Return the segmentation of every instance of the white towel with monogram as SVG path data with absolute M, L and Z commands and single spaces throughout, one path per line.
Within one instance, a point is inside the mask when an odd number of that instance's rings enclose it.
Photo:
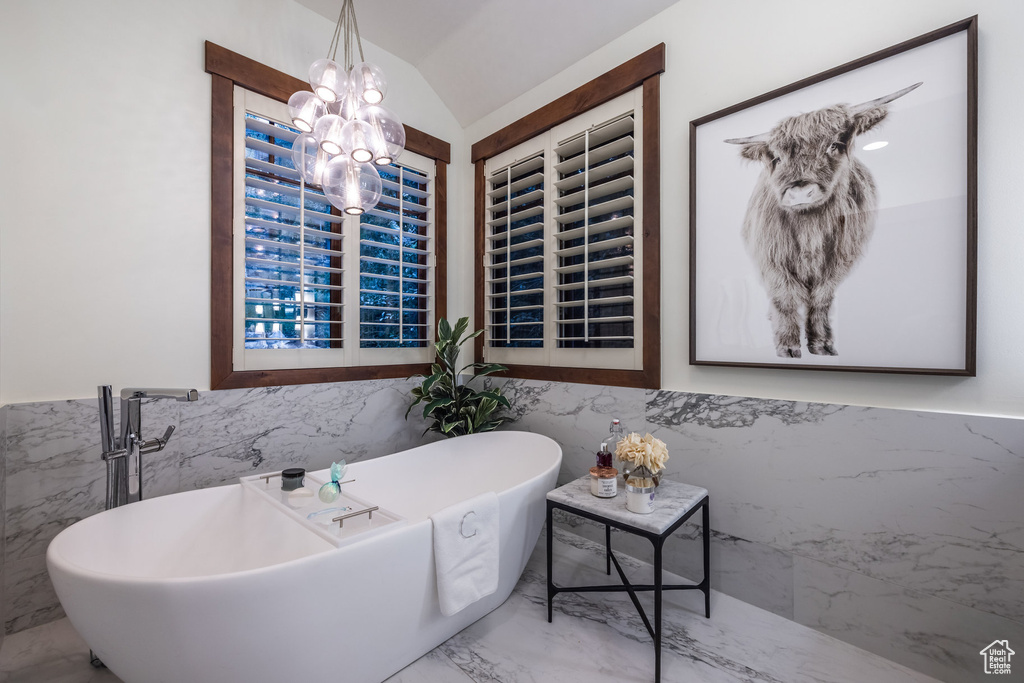
M 499 570 L 499 507 L 496 493 L 489 492 L 448 507 L 432 515 L 433 533 L 433 545 L 438 593 L 441 611 L 446 616 L 451 616 L 480 599 L 492 594 L 497 590 Z

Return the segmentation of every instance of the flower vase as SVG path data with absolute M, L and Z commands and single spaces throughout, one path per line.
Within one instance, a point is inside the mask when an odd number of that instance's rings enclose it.
M 630 472 L 626 481 L 626 506 L 629 511 L 639 514 L 648 514 L 653 512 L 655 493 L 657 482 L 654 474 L 646 466 L 638 466 Z

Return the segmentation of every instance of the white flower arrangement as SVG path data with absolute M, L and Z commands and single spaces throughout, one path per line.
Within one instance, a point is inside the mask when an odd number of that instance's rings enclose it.
M 653 474 L 657 474 L 664 468 L 669 456 L 666 444 L 648 433 L 643 437 L 634 432 L 629 434 L 617 443 L 615 454 L 620 460 L 631 462 L 637 467 L 644 467 Z

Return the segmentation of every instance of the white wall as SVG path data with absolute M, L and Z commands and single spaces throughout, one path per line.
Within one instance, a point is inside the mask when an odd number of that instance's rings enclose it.
M 660 42 L 667 43 L 667 69 L 662 78 L 662 309 L 663 387 L 671 390 L 966 413 L 1024 416 L 1024 316 L 1022 312 L 1024 232 L 1020 227 L 1019 188 L 1024 169 L 1017 141 L 1024 95 L 1024 45 L 1019 36 L 1024 24 L 1024 3 L 1014 0 L 861 0 L 853 5 L 835 2 L 720 0 L 684 0 L 467 129 L 467 142 L 474 142 Z M 973 15 L 979 14 L 980 52 L 978 322 L 978 377 L 969 379 L 729 368 L 699 368 L 688 366 L 688 272 L 682 265 L 688 263 L 688 121 Z M 468 289 L 472 273 L 462 271 L 458 280 Z M 462 218 L 470 222 L 473 207 L 466 205 Z
M 4 2 L 0 30 L 0 81 L 4 94 L 0 123 L 4 139 L 4 160 L 0 167 L 0 191 L 5 209 L 0 228 L 0 403 L 93 397 L 99 384 L 209 388 L 210 148 L 210 76 L 203 71 L 205 39 L 305 80 L 310 63 L 326 54 L 334 24 L 291 0 L 89 0 L 48 0 L 44 2 Z M 461 127 L 414 67 L 364 41 L 365 56 L 381 65 L 390 82 L 387 104 L 408 124 L 452 143 L 453 160 L 466 159 Z M 456 208 L 472 195 L 465 165 L 451 165 L 448 200 Z

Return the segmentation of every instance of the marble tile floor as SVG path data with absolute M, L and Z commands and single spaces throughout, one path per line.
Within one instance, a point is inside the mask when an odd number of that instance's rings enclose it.
M 542 536 L 516 589 L 503 605 L 391 677 L 386 683 L 542 683 L 547 681 L 601 683 L 645 682 L 653 680 L 653 648 L 642 622 L 625 594 L 562 594 L 556 596 L 553 624 L 546 621 L 545 550 Z M 666 593 L 665 626 L 662 670 L 664 683 L 865 683 L 934 683 L 936 680 L 731 597 L 713 591 L 711 620 L 703 618 L 701 592 Z M 107 669 L 95 669 L 88 664 L 88 648 L 66 618 L 6 637 L 0 652 L 0 683 L 117 683 L 121 680 Z M 556 528 L 554 579 L 562 585 L 606 582 L 602 546 Z M 622 556 L 623 568 L 633 581 L 651 582 L 651 565 Z M 648 594 L 640 598 L 649 614 L 653 614 L 653 602 Z

